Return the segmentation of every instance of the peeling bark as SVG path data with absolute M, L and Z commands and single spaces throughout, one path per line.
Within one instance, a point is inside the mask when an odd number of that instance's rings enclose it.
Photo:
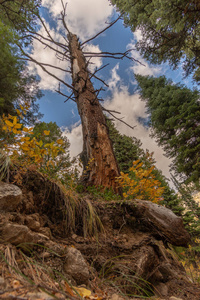
M 83 140 L 83 145 L 82 160 L 84 167 L 82 178 L 84 182 L 88 185 L 102 186 L 104 188 L 112 188 L 115 192 L 119 192 L 118 184 L 116 183 L 116 179 L 119 175 L 119 169 L 114 154 L 111 142 L 109 136 L 105 118 L 98 100 L 87 70 L 87 63 L 79 44 L 77 36 L 72 33 L 68 34 L 69 46 L 71 58 L 72 84 L 74 88 L 74 93 L 80 117 L 82 122 Z

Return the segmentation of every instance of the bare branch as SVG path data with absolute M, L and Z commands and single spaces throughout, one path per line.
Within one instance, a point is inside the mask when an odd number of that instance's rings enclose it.
M 76 102 L 74 98 L 74 97 L 71 96 L 75 93 L 72 92 L 69 97 L 68 95 L 67 98 L 64 102 L 66 102 L 70 99 L 75 102 Z
M 92 79 L 90 78 L 94 77 L 99 80 L 108 87 L 110 86 L 103 81 L 103 80 L 96 76 L 95 75 L 97 72 L 103 69 L 110 64 L 107 64 L 98 69 L 96 69 L 94 73 L 92 73 L 89 71 L 88 71 L 91 75 L 89 79 Z
M 46 26 L 46 25 L 40 16 L 39 15 L 39 19 L 43 26 L 46 32 L 49 37 L 51 42 L 64 49 L 66 50 L 64 51 L 68 51 L 69 50 L 65 48 L 68 48 L 68 45 L 67 47 L 62 43 L 58 42 L 54 40 Z M 42 38 L 42 35 L 41 36 Z
M 101 57 L 106 58 L 119 59 L 117 60 L 121 59 L 125 58 L 125 57 L 142 65 L 145 66 L 145 65 L 138 60 L 128 55 L 129 53 L 130 52 L 134 50 L 135 49 L 130 49 L 124 52 L 125 53 L 117 52 L 119 53 L 112 52 L 114 53 L 110 52 L 83 52 L 86 58 L 87 57 Z
M 69 96 L 68 96 L 60 91 L 59 90 L 55 90 L 57 93 L 67 98 L 64 102 L 67 102 L 69 99 L 75 102 L 76 102 L 72 97 L 73 93 Z
M 68 51 L 68 50 L 64 52 L 64 53 L 60 51 L 57 49 L 56 49 L 48 44 L 37 37 L 31 34 L 26 37 L 31 37 L 38 41 L 46 47 L 47 47 L 52 50 L 56 52 L 57 53 L 58 53 L 62 56 L 66 57 L 66 60 L 70 60 L 70 57 L 66 54 Z M 53 42 L 49 40 L 44 38 L 46 40 L 50 41 L 51 43 Z
M 122 114 L 120 112 L 109 110 L 105 108 L 101 105 L 103 111 L 105 111 L 110 114 L 113 118 L 121 122 L 130 128 L 133 129 L 138 126 L 134 125 L 136 126 L 132 126 L 126 122 L 121 119 L 123 118 L 119 118 L 114 115 L 114 113 Z
M 19 44 L 18 45 L 18 46 L 23 54 L 23 55 L 27 57 L 33 62 L 41 67 L 43 71 L 47 73 L 49 75 L 65 85 L 66 86 L 74 91 L 76 91 L 73 86 L 72 86 L 68 84 L 64 81 L 56 76 L 50 72 L 44 67 L 42 63 L 40 63 L 36 60 L 26 53 L 25 52 Z
M 87 43 L 94 39 L 104 32 L 111 27 L 120 19 L 121 19 L 121 18 L 123 14 L 121 14 L 118 18 L 109 24 L 109 26 L 108 26 L 101 31 L 91 38 L 82 43 L 81 42 L 81 46 L 82 46 Z
M 63 0 L 61 0 L 62 5 L 63 7 L 63 11 L 61 13 L 63 25 L 66 30 L 67 30 L 68 34 L 70 34 L 70 32 L 67 25 L 65 21 L 66 12 L 67 2 L 66 3 L 64 6 Z
M 64 72 L 72 74 L 71 73 L 71 71 L 63 69 L 59 67 L 52 65 L 40 62 L 38 63 L 44 66 L 47 66 L 52 68 L 60 70 Z M 32 59 L 26 58 L 21 58 L 21 60 L 28 61 L 32 61 Z
M 92 77 L 93 77 L 98 80 L 102 82 L 105 86 L 109 87 L 109 85 L 103 80 L 95 75 L 95 73 L 91 74 L 90 72 L 88 72 L 92 75 L 89 77 L 90 81 Z
M 37 38 L 34 36 L 39 36 L 40 38 L 56 45 L 61 48 L 62 48 L 67 52 L 69 52 L 68 47 L 69 46 L 59 42 L 56 42 L 53 38 L 49 38 L 45 37 L 39 33 L 38 32 L 29 30 L 28 32 L 31 34 L 30 37 Z M 22 37 L 22 39 L 25 38 L 29 37 L 29 36 L 30 35 L 25 35 L 27 36 Z M 63 38 L 65 39 L 64 36 Z

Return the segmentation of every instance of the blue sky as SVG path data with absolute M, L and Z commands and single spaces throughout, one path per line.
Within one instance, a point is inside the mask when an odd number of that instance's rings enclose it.
M 136 85 L 134 78 L 134 72 L 144 75 L 165 76 L 172 79 L 176 82 L 182 81 L 182 70 L 180 68 L 174 72 L 169 68 L 167 64 L 156 66 L 152 66 L 147 62 L 144 61 L 138 52 L 132 51 L 132 57 L 142 62 L 145 66 L 126 59 L 120 61 L 107 59 L 97 59 L 93 61 L 98 68 L 106 64 L 110 65 L 97 74 L 110 86 L 100 95 L 105 100 L 104 104 L 106 108 L 117 110 L 121 112 L 121 117 L 131 125 L 136 126 L 134 131 L 118 121 L 116 123 L 116 127 L 121 133 L 139 138 L 143 144 L 143 148 L 154 152 L 154 156 L 157 162 L 157 167 L 162 170 L 165 175 L 169 177 L 169 167 L 170 162 L 164 155 L 162 149 L 157 146 L 156 142 L 149 137 L 150 130 L 137 121 L 147 117 L 144 103 L 140 100 L 139 95 L 135 93 Z M 75 156 L 81 152 L 82 142 L 81 126 L 79 121 L 79 117 L 75 103 L 71 101 L 64 103 L 65 98 L 57 94 L 54 89 L 58 89 L 58 82 L 43 72 L 39 66 L 30 63 L 29 67 L 32 73 L 41 77 L 41 81 L 40 85 L 45 95 L 39 102 L 40 106 L 40 110 L 44 115 L 43 121 L 48 122 L 52 121 L 57 123 L 61 127 L 71 143 L 71 156 Z M 91 37 L 101 30 L 106 26 L 105 22 L 109 22 L 117 17 L 117 13 L 107 0 L 68 0 L 67 15 L 66 21 L 71 31 L 77 34 L 80 38 L 83 41 Z M 97 51 L 123 52 L 130 48 L 134 48 L 135 41 L 141 38 L 141 32 L 132 33 L 129 28 L 124 27 L 122 20 L 119 20 L 114 26 L 90 43 L 89 49 Z M 53 38 L 57 41 L 64 41 L 61 35 L 65 34 L 60 23 L 59 19 L 62 6 L 60 0 L 43 0 L 43 16 L 46 20 L 46 25 Z M 65 69 L 69 68 L 69 63 L 57 59 L 55 53 L 37 41 L 33 42 L 32 56 L 41 62 L 49 63 Z M 54 70 L 56 75 L 67 82 L 72 83 L 69 75 L 65 76 L 61 71 Z M 39 33 L 46 35 L 45 29 L 41 27 Z M 191 80 L 187 79 L 185 83 L 191 86 Z M 94 85 L 100 87 L 99 83 L 94 80 Z M 63 91 L 67 91 L 62 87 Z

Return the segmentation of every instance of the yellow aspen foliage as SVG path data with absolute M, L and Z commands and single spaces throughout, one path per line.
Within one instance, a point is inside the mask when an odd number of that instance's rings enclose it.
M 60 153 L 65 151 L 62 147 L 63 142 L 61 138 L 57 142 L 53 142 L 44 145 L 43 141 L 35 138 L 31 138 L 30 135 L 33 134 L 33 127 L 25 127 L 20 121 L 22 118 L 22 114 L 25 114 L 30 107 L 26 104 L 25 107 L 20 106 L 21 113 L 19 109 L 16 110 L 17 116 L 8 115 L 8 116 L 3 115 L 1 120 L 2 126 L 2 130 L 7 133 L 7 138 L 5 138 L 5 141 L 2 141 L 4 145 L 4 149 L 12 159 L 16 159 L 20 158 L 20 162 L 26 166 L 34 164 L 39 168 L 43 167 L 42 168 L 48 172 L 48 168 L 56 167 L 56 158 L 59 152 Z M 49 135 L 51 131 L 44 130 L 43 135 Z M 9 144 L 8 139 L 9 136 L 12 137 L 12 143 Z
M 138 160 L 134 161 L 132 165 L 129 169 L 129 173 L 127 174 L 121 172 L 121 176 L 117 178 L 117 181 L 123 190 L 123 196 L 125 199 L 136 198 L 134 199 L 148 200 L 157 203 L 162 200 L 162 196 L 164 191 L 164 187 L 161 187 L 161 182 L 155 179 L 155 175 L 154 175 L 153 171 L 155 167 L 152 163 L 152 154 L 147 153 L 146 156 L 150 166 L 147 168 L 142 161 Z

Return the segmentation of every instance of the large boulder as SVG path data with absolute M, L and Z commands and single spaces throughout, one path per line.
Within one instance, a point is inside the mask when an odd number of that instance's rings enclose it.
M 128 201 L 124 202 L 122 206 L 125 206 L 128 211 L 132 215 L 138 220 L 140 220 L 141 224 L 151 231 L 151 234 L 158 238 L 163 240 L 164 242 L 168 242 L 173 245 L 178 246 L 187 246 L 191 240 L 189 233 L 185 229 L 183 223 L 182 218 L 177 216 L 169 209 L 163 206 L 153 203 L 149 201 L 137 200 L 132 201 Z
M 22 199 L 22 193 L 21 189 L 16 186 L 15 185 L 2 182 L 0 182 L 0 210 L 7 211 L 11 212 L 16 210 L 18 206 Z

